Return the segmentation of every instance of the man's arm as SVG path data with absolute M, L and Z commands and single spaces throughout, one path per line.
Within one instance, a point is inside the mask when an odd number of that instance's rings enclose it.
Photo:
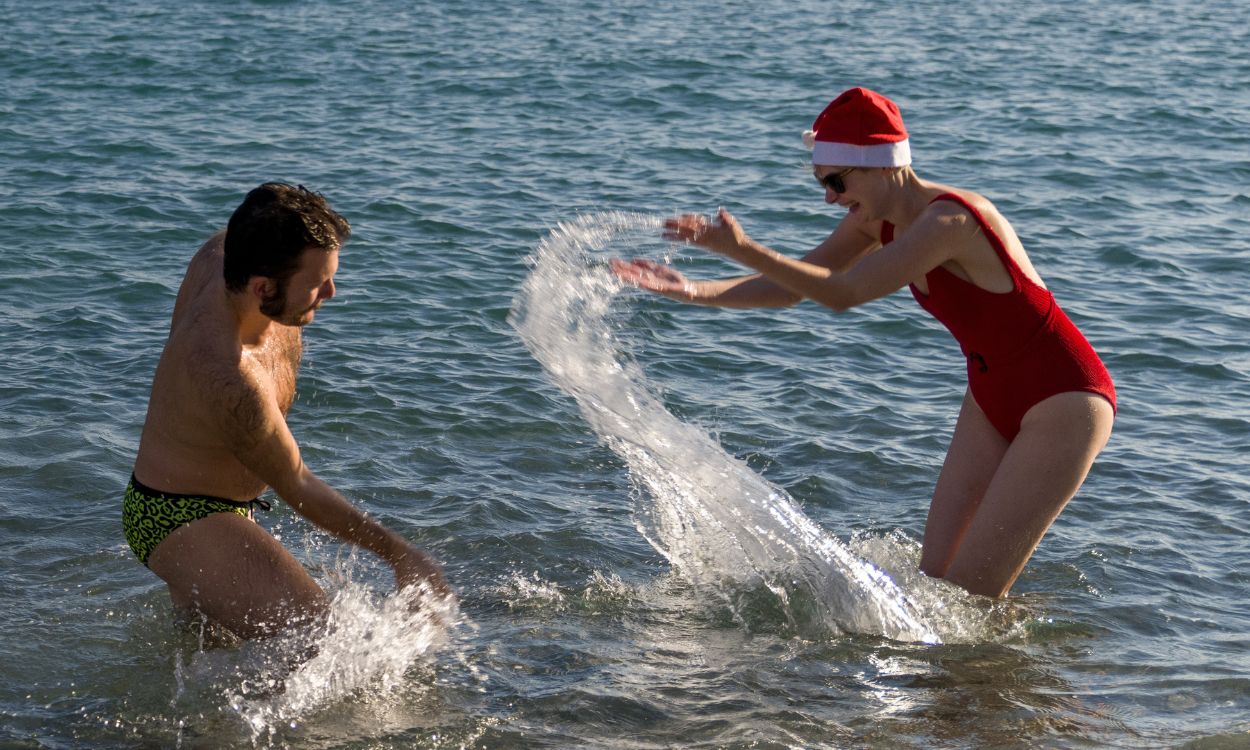
M 217 400 L 222 429 L 236 457 L 255 475 L 274 489 L 291 507 L 319 527 L 339 538 L 370 550 L 384 559 L 395 571 L 397 588 L 401 589 L 424 582 L 440 595 L 451 596 L 452 591 L 433 559 L 359 510 L 305 466 L 299 448 L 282 415 L 275 396 L 266 386 L 264 379 L 251 376 L 244 370 L 232 373 L 213 392 L 213 398 Z

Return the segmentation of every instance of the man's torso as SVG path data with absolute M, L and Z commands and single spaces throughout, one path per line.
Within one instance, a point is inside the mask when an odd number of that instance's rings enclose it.
M 245 467 L 237 456 L 242 452 L 229 432 L 259 415 L 235 412 L 249 399 L 230 399 L 232 391 L 242 388 L 257 388 L 264 398 L 275 399 L 284 416 L 293 401 L 301 349 L 300 332 L 296 327 L 274 325 L 265 340 L 256 346 L 241 346 L 222 278 L 222 233 L 209 240 L 192 260 L 176 300 L 170 334 L 157 367 L 134 473 L 144 484 L 173 493 L 197 493 L 239 500 L 251 499 L 264 491 L 266 484 Z

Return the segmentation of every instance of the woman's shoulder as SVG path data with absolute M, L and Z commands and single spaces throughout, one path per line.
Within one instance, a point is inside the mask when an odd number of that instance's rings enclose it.
M 972 190 L 934 183 L 930 188 L 931 198 L 929 203 L 930 207 L 941 209 L 947 209 L 960 204 L 966 208 L 971 208 L 981 213 L 997 213 L 996 206 L 985 196 Z
M 984 275 L 990 269 L 999 268 L 1004 253 L 1028 276 L 1041 286 L 1041 281 L 1034 270 L 1012 225 L 990 200 L 977 192 L 943 185 L 934 187 L 934 194 L 926 211 L 930 229 L 936 235 L 940 234 L 952 251 L 952 259 L 959 263 L 974 282 L 994 291 L 997 285 Z
M 931 220 L 947 224 L 975 226 L 987 224 L 1000 232 L 1010 229 L 1010 224 L 990 199 L 975 191 L 943 185 L 933 185 L 931 198 L 925 212 Z

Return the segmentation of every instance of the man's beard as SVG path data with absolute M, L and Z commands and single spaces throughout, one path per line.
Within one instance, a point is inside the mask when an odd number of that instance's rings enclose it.
M 267 296 L 262 299 L 259 308 L 260 312 L 281 325 L 292 326 L 302 326 L 312 321 L 303 319 L 305 314 L 320 307 L 320 302 L 293 315 L 287 308 L 286 299 L 287 282 L 283 280 L 276 280 L 273 294 Z

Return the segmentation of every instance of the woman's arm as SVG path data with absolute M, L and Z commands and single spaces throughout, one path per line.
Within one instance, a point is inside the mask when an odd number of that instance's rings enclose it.
M 614 273 L 625 282 L 646 290 L 683 302 L 711 306 L 737 308 L 785 307 L 796 303 L 802 298 L 758 274 L 733 278 L 709 280 L 690 280 L 670 266 L 643 259 L 634 259 L 628 262 L 614 259 L 610 262 Z
M 710 306 L 737 308 L 785 307 L 794 305 L 803 299 L 803 295 L 759 273 L 740 277 L 706 280 L 690 280 L 672 267 L 643 259 L 635 259 L 629 262 L 613 259 L 611 265 L 613 272 L 628 283 L 679 301 Z M 878 237 L 848 217 L 819 245 L 804 256 L 803 261 L 812 265 L 834 270 L 847 268 L 880 245 Z M 665 238 L 678 239 L 666 228 Z
M 822 257 L 815 251 L 802 260 L 790 258 L 760 244 L 746 235 L 732 216 L 722 208 L 715 223 L 700 215 L 681 216 L 666 222 L 666 238 L 694 243 L 727 256 L 755 270 L 768 280 L 789 291 L 841 311 L 896 291 L 952 257 L 966 241 L 965 214 L 936 203 L 919 216 L 906 233 L 884 248 L 868 247 L 856 254 L 844 253 Z

